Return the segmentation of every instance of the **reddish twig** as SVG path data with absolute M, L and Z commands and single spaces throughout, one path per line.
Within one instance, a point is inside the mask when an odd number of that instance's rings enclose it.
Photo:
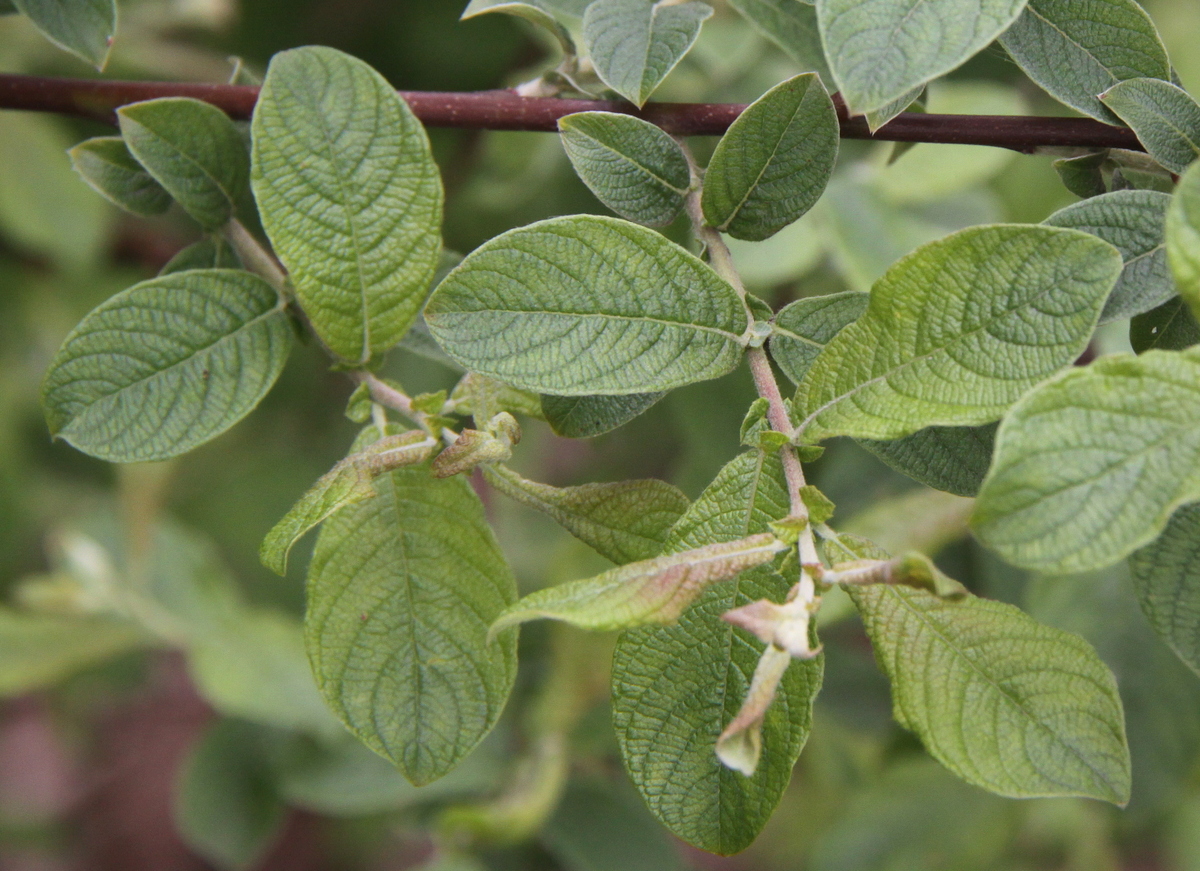
M 400 92 L 424 124 L 434 127 L 498 130 L 555 131 L 558 119 L 573 112 L 599 110 L 634 114 L 676 135 L 720 135 L 746 107 L 741 104 L 652 103 L 640 110 L 625 102 L 521 97 L 510 90 L 467 93 L 433 92 Z M 904 113 L 872 135 L 863 118 L 849 118 L 842 101 L 837 100 L 842 136 L 848 139 L 983 145 L 1003 147 L 1027 153 L 1043 147 L 1114 148 L 1143 150 L 1132 131 L 1083 118 L 951 115 Z M 218 107 L 235 119 L 249 119 L 258 96 L 257 87 L 186 83 L 70 79 L 0 74 L 0 108 L 51 112 L 113 122 L 117 106 L 157 97 L 178 96 L 198 98 Z

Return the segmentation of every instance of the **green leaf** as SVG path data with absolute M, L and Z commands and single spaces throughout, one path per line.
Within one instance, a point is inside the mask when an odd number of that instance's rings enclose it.
M 791 663 L 762 726 L 763 753 L 755 774 L 748 778 L 722 765 L 714 751 L 718 737 L 740 709 L 763 648 L 750 634 L 720 619 L 725 612 L 763 598 L 783 601 L 793 581 L 764 566 L 709 589 L 673 626 L 638 629 L 621 635 L 613 660 L 613 721 L 627 769 L 650 809 L 674 834 L 702 849 L 723 854 L 735 853 L 747 847 L 764 825 L 780 799 L 811 726 L 811 705 L 821 685 L 823 658 Z M 770 523 L 788 516 L 790 509 L 779 456 L 750 450 L 728 464 L 674 528 L 665 552 L 671 553 L 767 531 Z
M 146 636 L 128 623 L 90 618 L 67 618 L 20 612 L 0 606 L 0 697 L 11 697 L 53 685 L 74 673 L 146 644 Z
M 747 570 L 770 562 L 787 547 L 771 533 L 761 533 L 737 541 L 716 543 L 614 568 L 595 577 L 544 588 L 523 598 L 504 611 L 491 627 L 493 635 L 513 626 L 539 618 L 557 619 L 585 629 L 608 631 L 655 624 L 673 624 L 702 592 L 718 582 L 732 578 Z
M 1166 350 L 1181 350 L 1200 343 L 1200 325 L 1185 302 L 1178 296 L 1158 308 L 1132 319 L 1130 327 L 1130 343 L 1138 355 L 1152 349 Z
M 26 15 L 51 42 L 101 70 L 105 68 L 116 31 L 117 9 L 115 0 L 11 0 L 16 9 Z
M 241 871 L 255 867 L 282 829 L 287 810 L 274 790 L 270 769 L 264 756 L 265 733 L 251 725 L 224 719 L 207 729 L 184 763 L 174 806 L 176 828 L 190 847 L 222 871 Z
M 665 391 L 645 394 L 631 394 L 620 396 L 555 396 L 547 394 L 541 396 L 541 407 L 546 420 L 557 435 L 573 439 L 591 438 L 611 431 L 633 420 L 666 396 Z
M 576 537 L 589 545 L 606 558 L 619 565 L 653 558 L 661 552 L 669 530 L 690 505 L 687 497 L 672 485 L 654 479 L 606 483 L 593 483 L 572 487 L 558 488 L 528 480 L 505 466 L 492 466 L 484 469 L 485 477 L 493 487 L 518 502 L 546 513 Z
M 576 216 L 547 220 L 502 234 L 477 249 L 449 274 L 430 299 L 424 316 L 440 346 L 464 367 L 526 389 L 561 395 L 626 394 L 662 391 L 726 374 L 740 361 L 747 322 L 744 306 L 732 287 L 691 254 L 651 230 L 616 219 L 593 216 Z
M 122 138 L 113 136 L 89 138 L 69 151 L 73 167 L 87 184 L 111 202 L 134 214 L 147 217 L 163 213 L 172 204 L 172 197 L 134 158 Z
M 241 606 L 222 619 L 217 629 L 199 634 L 188 648 L 189 671 L 196 686 L 213 707 L 224 714 L 283 729 L 306 732 L 324 739 L 346 734 L 340 722 L 333 716 L 317 691 L 305 652 L 302 628 L 295 618 L 278 611 Z
M 331 48 L 309 47 L 282 52 L 273 57 L 254 115 L 252 184 L 267 235 L 289 272 L 300 303 L 323 342 L 342 359 L 362 364 L 399 342 L 418 314 L 441 256 L 442 184 L 423 127 L 392 87 L 368 65 Z
M 917 589 L 876 585 L 848 590 L 859 609 L 879 663 L 891 682 L 894 716 L 901 725 L 916 733 L 932 756 L 967 782 L 1008 797 L 1086 796 L 1124 805 L 1129 800 L 1130 770 L 1121 703 L 1113 677 L 1090 645 L 1077 636 L 1041 625 L 1011 605 L 970 597 L 951 601 Z M 931 692 L 930 676 L 937 674 L 937 691 Z
M 1161 305 L 1175 295 L 1175 287 L 1168 268 L 1165 238 L 1165 219 L 1171 199 L 1168 195 L 1152 191 L 1123 190 L 1100 195 L 1067 207 L 1053 214 L 1043 224 L 1074 229 L 1092 234 L 1111 244 L 1121 252 L 1125 266 L 1100 316 L 1100 323 L 1129 318 Z
M 720 141 L 705 174 L 702 203 L 706 223 L 743 240 L 759 241 L 770 237 L 805 214 L 820 197 L 828 183 L 837 157 L 840 138 L 837 113 L 817 74 L 809 72 L 779 84 L 753 103 L 736 119 Z
M 241 269 L 243 265 L 236 251 L 220 236 L 209 236 L 177 252 L 160 271 L 160 276 L 196 269 Z
M 1200 106 L 1186 91 L 1170 82 L 1152 78 L 1140 78 L 1123 81 L 1115 85 L 1100 96 L 1101 101 L 1134 131 L 1151 156 L 1166 168 L 1176 173 L 1183 173 L 1200 155 Z
M 131 153 L 154 179 L 206 230 L 217 230 L 231 218 L 245 199 L 249 174 L 249 161 L 244 138 L 232 121 L 220 109 L 199 100 L 187 98 L 162 98 L 122 106 L 117 113 L 122 135 Z
M 1151 19 L 1135 0 L 1097 0 L 1083 4 L 1076 0 L 1029 0 L 1025 10 L 1010 29 L 1000 37 L 1001 44 L 1029 77 L 1056 99 L 1085 114 L 1108 123 L 1118 123 L 1119 119 L 1100 101 L 1099 96 L 1123 80 L 1143 77 L 1170 79 L 1171 69 L 1166 50 Z
M 919 85 L 906 92 L 896 99 L 875 110 L 865 113 L 865 118 L 871 133 L 875 133 L 897 116 L 913 106 L 914 102 L 920 99 L 925 90 L 925 85 Z M 912 144 L 897 143 L 894 147 L 890 160 L 894 161 L 912 148 Z M 918 106 L 917 111 L 924 111 L 923 107 Z
M 1189 305 L 1193 315 L 1200 317 L 1200 164 L 1187 171 L 1181 179 L 1167 215 L 1166 230 L 1168 260 L 1180 295 Z
M 599 200 L 619 215 L 632 221 L 649 226 L 661 226 L 671 223 L 682 210 L 691 183 L 688 163 L 680 145 L 659 127 L 632 116 L 605 112 L 582 112 L 562 117 L 558 123 L 563 146 L 577 173 Z
M 848 291 L 829 295 L 804 298 L 789 304 L 779 311 L 774 318 L 774 328 L 768 347 L 772 357 L 787 377 L 796 383 L 800 382 L 817 357 L 832 338 L 846 326 L 861 317 L 867 310 L 869 295 L 861 292 Z
M 1066 372 L 1027 395 L 1009 413 L 1000 427 L 994 464 L 981 491 L 971 524 L 982 541 L 1014 565 L 1047 572 L 1065 573 L 1095 569 L 1112 564 L 1158 536 L 1177 507 L 1200 498 L 1200 348 L 1181 352 L 1150 351 L 1136 358 L 1126 354 L 1104 357 L 1087 367 Z
M 817 0 L 816 8 L 826 53 L 834 78 L 852 113 L 859 114 L 879 109 L 917 87 L 952 70 L 984 48 L 1015 20 L 1026 0 L 927 0 L 918 4 L 902 0 Z
M 588 5 L 583 20 L 583 39 L 598 75 L 605 84 L 637 106 L 642 106 L 667 75 L 683 57 L 697 39 L 703 22 L 712 15 L 712 7 L 694 0 L 679 3 L 645 0 L 596 0 Z
M 565 53 L 574 53 L 574 45 L 568 32 L 558 20 L 559 11 L 554 8 L 554 4 L 539 0 L 523 0 L 519 3 L 512 0 L 471 0 L 459 19 L 466 20 L 485 14 L 498 12 L 521 18 L 546 29 L 558 39 Z
M 418 786 L 440 778 L 468 754 L 495 724 L 514 682 L 516 667 L 516 633 L 506 633 L 491 646 L 486 641 L 487 627 L 516 597 L 516 584 L 483 514 L 481 502 L 463 478 L 433 479 L 426 467 L 396 470 L 376 480 L 377 497 L 339 512 L 323 525 L 309 570 L 306 639 L 313 670 L 326 701 L 351 730 L 372 749 L 394 762 L 411 782 Z
M 51 363 L 43 387 L 43 402 L 50 431 L 86 453 L 115 463 L 159 460 L 183 454 L 223 433 L 254 409 L 278 378 L 291 348 L 292 330 L 275 290 L 253 274 L 232 270 L 195 270 L 152 279 L 129 288 L 96 308 L 68 336 Z
M 376 494 L 373 481 L 378 475 L 395 468 L 423 463 L 435 452 L 439 445 L 422 431 L 412 431 L 385 437 L 341 461 L 317 481 L 270 531 L 260 546 L 260 558 L 265 566 L 280 575 L 286 574 L 288 554 L 300 537 L 343 508 L 374 498 Z
M 832 87 L 833 82 L 822 47 L 815 8 L 810 3 L 793 0 L 729 0 L 729 5 L 746 18 L 754 28 L 779 47 L 804 71 L 812 71 L 819 74 L 828 87 Z
M 1123 267 L 1119 252 L 1105 242 L 1078 231 L 1035 226 L 997 225 L 967 229 L 925 246 L 897 263 L 872 289 L 867 313 L 832 339 L 807 372 L 795 398 L 795 414 L 801 421 L 799 433 L 810 444 L 838 434 L 884 440 L 902 437 L 929 426 L 975 425 L 995 420 L 1028 389 L 1078 357 L 1088 343 L 1100 311 Z
M 900 439 L 890 441 L 860 440 L 862 446 L 896 470 L 928 486 L 960 496 L 973 497 L 978 493 L 990 465 L 993 453 L 997 423 L 971 427 L 930 427 Z
M 1188 505 L 1176 510 L 1160 537 L 1133 553 L 1128 562 L 1142 608 L 1155 631 L 1190 668 L 1200 674 L 1200 505 Z
M 1102 168 L 1108 159 L 1107 151 L 1082 154 L 1078 157 L 1058 159 L 1053 162 L 1053 166 L 1064 185 L 1070 192 L 1084 199 L 1104 194 L 1107 189 L 1102 172 Z

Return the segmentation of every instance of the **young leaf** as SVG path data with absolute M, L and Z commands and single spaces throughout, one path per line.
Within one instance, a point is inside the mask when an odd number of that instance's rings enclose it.
M 1060 574 L 1107 567 L 1158 536 L 1177 507 L 1200 497 L 1200 348 L 1181 352 L 1150 351 L 1137 358 L 1127 355 L 1104 356 L 1088 367 L 1065 372 L 1027 395 L 1009 412 L 999 430 L 995 461 L 979 495 L 972 526 L 982 541 L 1016 566 Z
M 589 438 L 609 432 L 629 422 L 653 406 L 665 396 L 665 391 L 646 394 L 631 394 L 620 396 L 555 396 L 547 394 L 541 397 L 541 406 L 545 418 L 555 433 L 561 436 L 574 439 Z
M 669 530 L 686 510 L 689 503 L 687 497 L 674 486 L 654 479 L 611 483 L 594 483 L 572 487 L 558 488 L 528 480 L 505 466 L 493 466 L 485 469 L 484 474 L 491 485 L 516 501 L 546 513 L 576 537 L 592 547 L 604 557 L 619 565 L 654 558 L 661 552 Z
M 1140 354 L 1152 349 L 1167 350 L 1181 350 L 1200 343 L 1200 326 L 1184 299 L 1176 297 L 1158 308 L 1132 319 L 1130 327 L 1130 342 L 1136 353 Z
M 648 0 L 596 0 L 588 5 L 583 20 L 583 39 L 600 80 L 640 108 L 687 52 L 698 37 L 703 22 L 712 15 L 712 8 L 695 0 L 678 3 Z
M 341 461 L 313 485 L 264 538 L 260 550 L 260 558 L 265 566 L 280 575 L 286 574 L 288 554 L 296 542 L 306 533 L 343 508 L 374 498 L 376 494 L 373 484 L 374 478 L 392 469 L 423 463 L 434 453 L 439 445 L 422 431 L 411 431 L 396 435 L 387 436 Z
M 619 639 L 613 661 L 613 721 L 627 769 L 650 809 L 676 835 L 702 849 L 729 855 L 745 848 L 763 827 L 780 799 L 811 726 L 811 705 L 820 687 L 824 660 L 796 661 L 787 670 L 762 727 L 762 760 L 751 778 L 725 767 L 714 753 L 715 742 L 741 707 L 762 649 L 749 635 L 720 619 L 725 612 L 763 598 L 782 601 L 793 583 L 764 565 L 710 589 L 674 625 L 626 631 Z M 728 464 L 674 528 L 665 552 L 671 553 L 767 531 L 770 522 L 786 517 L 790 510 L 779 457 L 750 450 Z
M 347 361 L 362 364 L 396 344 L 416 319 L 441 256 L 442 184 L 423 127 L 390 85 L 367 64 L 330 48 L 307 47 L 279 53 L 272 59 L 254 115 L 252 184 L 267 234 L 290 275 L 300 302 L 318 335 L 335 354 Z
M 1120 82 L 1100 96 L 1101 101 L 1134 131 L 1151 156 L 1172 172 L 1181 173 L 1200 156 L 1200 106 L 1186 91 L 1170 82 L 1152 78 L 1139 78 Z
M 1090 645 L 1077 636 L 1041 625 L 1011 605 L 970 597 L 952 601 L 907 586 L 873 586 L 848 589 L 863 618 L 880 665 L 891 681 L 894 717 L 901 725 L 915 732 L 933 757 L 968 782 L 1001 795 L 1019 798 L 1080 795 L 1124 805 L 1129 799 L 1130 770 L 1121 703 L 1113 677 Z M 931 692 L 930 675 L 938 675 L 937 692 Z
M 179 251 L 160 271 L 160 276 L 196 269 L 242 269 L 243 265 L 236 251 L 220 236 L 209 236 Z
M 511 690 L 516 673 L 516 632 L 504 633 L 495 644 L 486 644 L 487 627 L 516 597 L 516 584 L 483 514 L 481 502 L 463 478 L 433 479 L 425 467 L 392 471 L 376 481 L 377 497 L 344 510 L 324 522 L 310 566 L 305 630 L 308 652 L 319 687 L 332 709 L 364 743 L 396 764 L 412 784 L 423 785 L 439 778 L 468 754 L 494 725 Z
M 829 341 L 846 326 L 861 317 L 867 310 L 869 293 L 847 291 L 830 295 L 804 298 L 787 305 L 774 316 L 774 328 L 768 346 L 771 356 L 789 379 L 798 384 Z
M 523 598 L 505 610 L 493 624 L 491 635 L 533 619 L 546 618 L 561 620 L 582 628 L 594 630 L 614 630 L 654 624 L 673 624 L 704 590 L 716 583 L 773 560 L 786 546 L 770 533 L 763 533 L 732 542 L 723 542 L 621 566 L 591 578 L 545 588 Z
M 29 17 L 36 27 L 52 42 L 101 70 L 105 67 L 115 35 L 117 22 L 117 9 L 115 0 L 12 0 L 17 10 Z
M 252 411 L 278 378 L 291 348 L 292 330 L 274 288 L 252 274 L 233 270 L 195 270 L 151 279 L 118 294 L 90 313 L 68 336 L 51 363 L 43 387 L 43 402 L 50 431 L 85 453 L 113 462 L 144 462 L 178 456 L 220 435 Z
M 984 48 L 1015 20 L 1026 0 L 927 0 L 919 4 L 898 0 L 817 0 L 816 8 L 826 54 L 835 80 L 852 113 L 862 114 L 885 106 L 913 89 L 952 70 Z
M 448 275 L 430 299 L 424 316 L 440 346 L 464 367 L 526 389 L 561 395 L 626 394 L 661 391 L 726 374 L 739 362 L 747 321 L 743 304 L 732 287 L 698 259 L 653 231 L 614 218 L 575 216 L 548 220 L 506 232 L 479 247 Z
M 779 47 L 804 71 L 812 71 L 820 75 L 827 88 L 833 87 L 833 80 L 826 62 L 818 25 L 816 10 L 811 3 L 792 0 L 729 0 L 729 5 L 746 18 L 754 28 Z
M 1099 96 L 1121 81 L 1141 77 L 1170 79 L 1171 69 L 1166 50 L 1151 19 L 1135 0 L 1098 0 L 1084 4 L 1074 0 L 1029 0 L 1024 12 L 1000 39 L 1001 44 L 1026 74 L 1053 97 L 1087 115 L 1107 123 L 1118 124 L 1120 119 L 1100 101 Z
M 900 439 L 888 441 L 860 440 L 862 446 L 896 470 L 930 487 L 965 497 L 972 497 L 977 494 L 991 463 L 998 424 L 992 423 L 971 427 L 929 427 Z
M 75 673 L 146 644 L 148 638 L 133 625 L 117 621 L 88 618 L 68 618 L 19 612 L 7 607 L 0 607 L 0 697 L 13 697 L 53 685 Z
M 558 123 L 564 148 L 579 176 L 600 201 L 624 218 L 647 226 L 663 226 L 674 220 L 682 209 L 691 183 L 687 160 L 679 144 L 660 128 L 650 123 L 628 115 L 604 112 L 583 112 L 562 117 Z
M 1129 318 L 1161 305 L 1175 295 L 1175 287 L 1168 268 L 1165 240 L 1165 219 L 1172 197 L 1153 191 L 1123 190 L 1101 195 L 1069 206 L 1053 214 L 1043 224 L 1074 229 L 1090 233 L 1113 245 L 1121 252 L 1125 266 L 1101 314 L 1100 323 Z
M 840 135 L 836 111 L 817 74 L 809 72 L 779 84 L 754 102 L 737 118 L 720 141 L 705 174 L 702 203 L 706 223 L 742 240 L 759 241 L 771 236 L 806 213 L 824 192 L 837 158 Z
M 1200 164 L 1192 168 L 1182 177 L 1167 215 L 1167 251 L 1169 263 L 1180 295 L 1190 307 L 1193 315 L 1200 317 Z
M 995 420 L 1028 389 L 1078 357 L 1087 344 L 1102 307 L 1123 267 L 1120 255 L 1110 244 L 1078 231 L 1037 226 L 999 225 L 967 229 L 925 246 L 897 263 L 872 289 L 867 313 L 832 339 L 807 372 L 796 394 L 795 408 L 804 440 L 811 443 L 839 434 L 884 440 L 903 437 L 931 425 L 974 425 Z
M 1189 668 L 1200 674 L 1200 505 L 1186 505 L 1175 512 L 1161 535 L 1149 544 L 1134 552 L 1129 561 L 1130 572 L 1143 610 L 1155 631 Z
M 146 217 L 161 214 L 171 205 L 172 197 L 135 159 L 121 137 L 94 137 L 80 143 L 69 151 L 73 167 L 87 184 L 111 202 L 134 214 Z
M 130 151 L 153 178 L 206 230 L 217 230 L 233 216 L 246 194 L 249 171 L 249 160 L 244 139 L 233 123 L 222 111 L 207 103 L 189 98 L 161 98 L 120 107 L 117 114 L 122 135 Z

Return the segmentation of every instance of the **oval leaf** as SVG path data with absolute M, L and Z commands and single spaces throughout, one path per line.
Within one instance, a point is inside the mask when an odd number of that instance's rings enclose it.
M 763 723 L 761 761 L 751 778 L 725 767 L 714 753 L 718 737 L 737 715 L 763 650 L 749 633 L 722 620 L 721 614 L 765 597 L 782 602 L 793 582 L 764 565 L 710 589 L 672 626 L 637 629 L 622 634 L 613 659 L 613 721 L 627 770 L 653 813 L 676 835 L 699 848 L 726 855 L 745 849 L 764 826 L 781 797 L 811 727 L 812 703 L 821 686 L 823 658 L 791 663 Z M 751 450 L 729 463 L 677 524 L 665 551 L 676 552 L 765 532 L 771 522 L 788 516 L 789 508 L 781 463 L 776 456 Z
M 703 22 L 712 15 L 713 9 L 700 1 L 673 3 L 649 0 L 596 0 L 588 5 L 583 21 L 583 39 L 600 80 L 640 108 L 687 52 L 698 37 Z
M 1200 505 L 1187 505 L 1176 511 L 1162 534 L 1156 540 L 1135 552 L 1129 559 L 1130 571 L 1142 608 L 1155 631 L 1190 668 L 1200 674 Z
M 817 0 L 816 8 L 825 50 L 835 80 L 851 112 L 860 114 L 880 109 L 921 85 L 952 70 L 984 48 L 1016 19 L 1026 0 L 925 0 L 919 4 L 906 0 Z
M 1189 304 L 1193 315 L 1200 317 L 1200 164 L 1188 171 L 1181 179 L 1168 213 L 1166 231 L 1168 259 L 1180 296 Z
M 600 201 L 622 217 L 649 226 L 663 226 L 674 220 L 682 210 L 691 182 L 687 159 L 678 143 L 662 129 L 648 122 L 624 114 L 601 112 L 584 112 L 565 116 L 558 123 L 564 148 L 579 176 Z
M 634 419 L 654 405 L 665 396 L 664 392 L 646 394 L 630 394 L 622 396 L 580 396 L 568 397 L 545 395 L 541 396 L 541 408 L 546 420 L 557 435 L 569 438 L 589 438 L 609 432 Z
M 1108 123 L 1119 124 L 1119 118 L 1100 101 L 1099 96 L 1122 80 L 1142 77 L 1170 79 L 1171 69 L 1167 52 L 1151 19 L 1135 0 L 1096 0 L 1082 4 L 1077 0 L 1029 0 L 1025 10 L 1010 29 L 1000 37 L 1001 44 L 1029 77 L 1056 99 L 1085 114 Z
M 971 524 L 982 541 L 1014 565 L 1054 573 L 1085 571 L 1110 565 L 1157 537 L 1178 505 L 1200 499 L 1200 348 L 1181 352 L 1150 351 L 1139 357 L 1120 355 L 1102 358 L 1088 367 L 1066 372 L 1024 397 L 1001 423 L 994 464 L 980 494 Z
M 1151 78 L 1140 78 L 1121 82 L 1100 96 L 1101 101 L 1135 132 L 1149 154 L 1163 166 L 1175 173 L 1181 173 L 1200 156 L 1200 106 L 1186 91 L 1170 82 Z
M 162 98 L 120 107 L 117 113 L 121 131 L 129 150 L 156 181 L 206 230 L 217 230 L 231 218 L 246 195 L 249 172 L 249 160 L 244 139 L 232 122 L 222 111 L 207 103 L 189 98 Z
M 117 9 L 115 0 L 11 0 L 16 9 L 27 16 L 50 41 L 101 70 L 106 66 L 117 25 Z
M 530 390 L 561 395 L 626 394 L 661 391 L 726 374 L 740 361 L 747 322 L 743 304 L 732 287 L 701 261 L 653 231 L 620 220 L 591 216 L 551 219 L 501 234 L 476 250 L 448 275 L 429 300 L 425 315 L 432 333 L 447 353 L 466 368 Z
M 978 493 L 992 460 L 997 424 L 993 423 L 974 427 L 930 427 L 900 439 L 891 441 L 861 440 L 861 445 L 894 469 L 930 487 L 965 497 L 973 497 Z
M 1121 703 L 1113 677 L 1087 642 L 1075 635 L 1039 624 L 1012 605 L 970 597 L 952 601 L 915 588 L 878 586 L 848 589 L 861 613 L 879 663 L 891 682 L 894 715 L 899 723 L 917 734 L 931 755 L 964 780 L 1001 795 L 1020 798 L 1048 796 L 1087 796 L 1123 805 L 1130 797 L 1130 765 Z M 930 675 L 937 675 L 937 689 L 931 693 Z
M 772 357 L 787 377 L 796 383 L 800 382 L 817 357 L 832 338 L 845 327 L 863 315 L 868 307 L 869 294 L 855 291 L 848 291 L 840 293 L 800 299 L 784 307 L 774 316 L 774 327 L 769 343 L 769 350 Z
M 516 632 L 503 633 L 495 644 L 486 644 L 487 627 L 516 597 L 516 584 L 483 514 L 481 502 L 463 478 L 433 479 L 426 467 L 393 471 L 376 481 L 377 497 L 343 510 L 324 522 L 310 567 L 305 628 L 309 656 L 321 691 L 332 709 L 364 743 L 396 764 L 410 781 L 419 786 L 441 777 L 478 744 L 497 721 L 514 681 L 516 669 Z
M 419 312 L 441 256 L 442 184 L 425 132 L 407 105 L 378 73 L 363 62 L 330 48 L 310 47 L 283 52 L 273 58 L 253 117 L 253 188 L 271 244 L 288 269 L 298 297 L 317 334 L 336 355 L 360 365 L 399 342 Z
M 1165 241 L 1165 219 L 1172 197 L 1155 191 L 1122 190 L 1093 197 L 1060 210 L 1043 221 L 1047 225 L 1074 229 L 1093 234 L 1111 244 L 1121 252 L 1125 266 L 1101 314 L 1100 323 L 1129 318 L 1157 307 L 1175 295 L 1175 287 L 1168 268 Z
M 1078 357 L 1087 345 L 1101 309 L 1123 267 L 1119 252 L 1107 243 L 1078 231 L 1035 226 L 999 225 L 967 229 L 927 245 L 897 263 L 874 285 L 866 314 L 835 337 L 812 365 L 799 387 L 794 406 L 803 439 L 812 442 L 837 435 L 882 439 L 899 438 L 931 425 L 976 425 L 997 419 L 1021 394 Z
M 781 83 L 754 102 L 737 118 L 720 141 L 705 174 L 702 203 L 706 223 L 743 241 L 760 241 L 770 237 L 805 214 L 823 194 L 837 158 L 840 135 L 836 111 L 817 74 L 809 72 Z
M 50 431 L 85 453 L 113 462 L 145 462 L 178 456 L 220 435 L 252 411 L 278 378 L 291 348 L 292 330 L 276 292 L 261 278 L 235 270 L 194 270 L 153 279 L 131 287 L 95 309 L 69 335 L 52 362 L 43 385 L 43 400 Z
M 804 71 L 813 71 L 820 75 L 828 88 L 833 86 L 833 80 L 826 62 L 815 9 L 810 3 L 793 0 L 729 0 L 729 5 L 745 17 L 760 33 L 779 47 Z
M 131 213 L 145 217 L 160 214 L 168 209 L 172 202 L 172 197 L 135 159 L 121 137 L 97 137 L 82 142 L 69 151 L 73 167 L 88 185 L 110 201 Z

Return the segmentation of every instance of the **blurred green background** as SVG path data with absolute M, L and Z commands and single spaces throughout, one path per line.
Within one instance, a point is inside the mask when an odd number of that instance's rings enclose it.
M 1125 812 L 1083 800 L 1008 802 L 964 785 L 942 771 L 890 718 L 887 690 L 858 624 L 832 601 L 823 617 L 828 670 L 813 733 L 783 804 L 756 845 L 724 860 L 684 848 L 651 819 L 621 773 L 603 691 L 607 640 L 528 629 L 522 640 L 522 681 L 504 725 L 448 782 L 419 791 L 332 727 L 308 683 L 298 639 L 305 558 L 281 581 L 257 561 L 259 540 L 302 492 L 345 453 L 356 429 L 342 414 L 351 386 L 310 346 L 293 355 L 281 383 L 254 414 L 228 434 L 172 465 L 117 469 L 50 442 L 37 400 L 42 374 L 64 336 L 96 303 L 156 271 L 199 233 L 180 212 L 152 222 L 119 215 L 72 174 L 64 149 L 103 127 L 53 117 L 0 112 L 0 585 L 6 602 L 45 614 L 86 609 L 89 585 L 117 583 L 138 555 L 150 561 L 162 628 L 158 641 L 0 624 L 0 869 L 402 869 L 427 863 L 436 811 L 450 801 L 484 801 L 509 785 L 514 764 L 529 757 L 521 716 L 539 698 L 552 662 L 571 662 L 567 685 L 584 712 L 572 735 L 569 785 L 558 805 L 525 794 L 532 835 L 517 844 L 492 843 L 454 867 L 627 871 L 695 868 L 836 871 L 1200 870 L 1200 682 L 1156 639 L 1140 615 L 1120 570 L 1050 583 L 1004 567 L 964 536 L 964 501 L 922 489 L 850 443 L 837 443 L 815 466 L 816 482 L 838 503 L 838 527 L 871 535 L 888 547 L 923 547 L 970 587 L 1090 638 L 1121 681 L 1133 754 L 1135 798 Z M 459 23 L 460 0 L 121 0 L 121 30 L 107 76 L 224 82 L 234 55 L 261 72 L 274 51 L 310 43 L 330 44 L 366 59 L 400 89 L 475 90 L 514 84 L 535 75 L 554 53 L 525 23 L 495 15 Z M 995 149 L 920 145 L 896 157 L 890 146 L 847 142 L 834 184 L 814 212 L 766 243 L 736 243 L 734 253 L 752 290 L 777 305 L 800 296 L 866 288 L 901 254 L 960 227 L 995 221 L 1037 222 L 1076 198 L 1059 183 L 1048 156 L 1020 156 Z M 754 394 L 743 372 L 678 391 L 623 429 L 588 442 L 562 440 L 530 420 L 515 464 L 528 476 L 559 485 L 655 475 L 695 495 L 738 450 L 738 427 Z M 447 188 L 446 245 L 464 253 L 499 232 L 546 216 L 605 210 L 578 181 L 553 135 L 432 131 Z M 720 2 L 699 43 L 655 97 L 662 100 L 749 101 L 799 69 Z M 543 518 L 485 492 L 485 501 L 524 591 L 595 572 L 603 561 Z M 929 91 L 930 112 L 1068 114 L 1038 91 L 994 45 Z M 16 16 L 0 17 L 0 71 L 89 76 Z M 1147 0 L 1185 85 L 1200 90 L 1200 2 Z M 458 373 L 434 361 L 398 350 L 385 370 L 413 392 L 452 387 Z M 1128 347 L 1122 324 L 1101 333 L 1101 353 Z

